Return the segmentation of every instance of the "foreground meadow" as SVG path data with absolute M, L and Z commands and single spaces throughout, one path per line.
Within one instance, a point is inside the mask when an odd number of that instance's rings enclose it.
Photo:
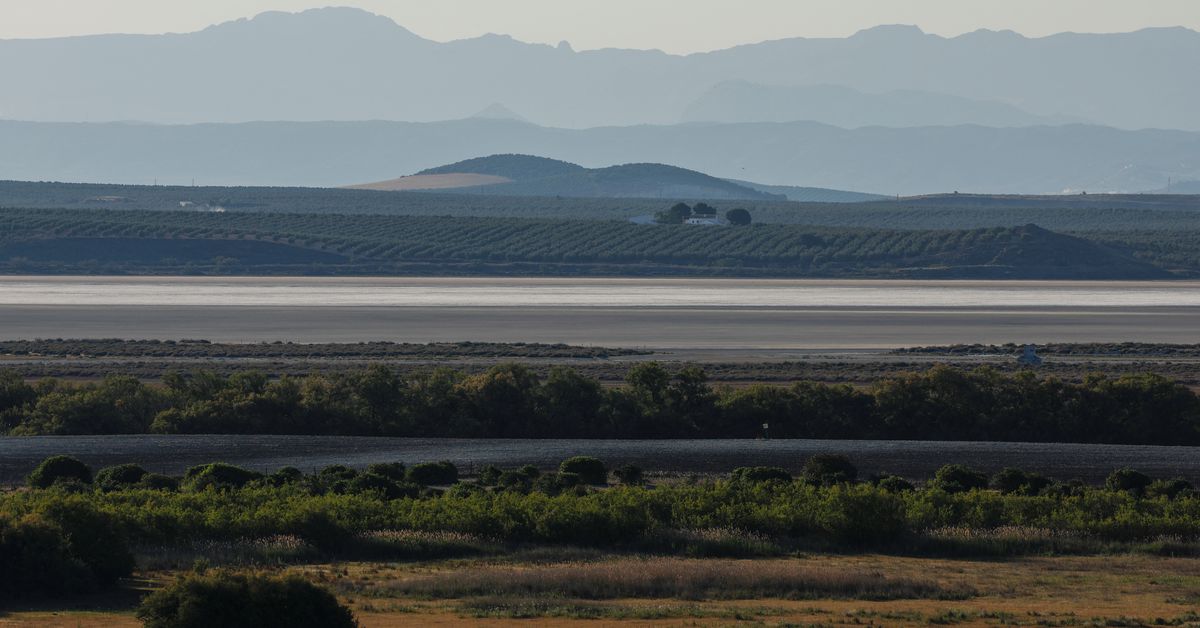
M 893 475 L 861 478 L 851 459 L 827 454 L 811 456 L 796 477 L 781 468 L 744 466 L 723 477 L 651 479 L 633 465 L 610 470 L 600 459 L 577 455 L 556 467 L 487 468 L 463 478 L 454 463 L 378 463 L 361 471 L 338 464 L 309 475 L 288 467 L 267 475 L 221 463 L 196 466 L 180 477 L 153 474 L 132 463 L 98 470 L 66 456 L 48 458 L 29 474 L 25 487 L 10 487 L 0 498 L 0 625 L 143 626 L 147 628 L 412 626 L 504 623 L 671 625 L 1200 625 L 1200 499 L 1192 483 L 1118 468 L 1099 486 L 1009 468 L 991 476 L 962 465 L 946 465 L 931 477 L 911 480 Z
M 366 628 L 475 625 L 763 626 L 938 625 L 977 626 L 1200 626 L 1200 559 L 1125 554 L 1112 556 L 1044 556 L 994 560 L 915 557 L 874 554 L 818 554 L 766 559 L 695 559 L 614 555 L 576 549 L 540 549 L 498 558 L 408 562 L 345 562 L 274 568 L 294 572 L 331 589 Z M 84 599 L 66 607 L 26 604 L 0 616 L 0 626 L 141 626 L 133 613 L 139 593 L 176 577 L 172 570 L 150 570 L 127 582 L 128 591 L 111 599 Z

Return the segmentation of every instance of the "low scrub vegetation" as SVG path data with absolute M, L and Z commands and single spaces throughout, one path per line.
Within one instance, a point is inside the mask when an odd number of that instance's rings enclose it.
M 636 598 L 668 598 L 690 600 L 775 598 L 780 599 L 814 599 L 821 598 L 879 600 L 920 598 L 961 599 L 970 595 L 972 591 L 959 587 L 943 587 L 932 581 L 913 578 L 887 578 L 877 573 L 806 566 L 793 561 L 708 561 L 702 562 L 673 559 L 652 559 L 548 566 L 534 570 L 502 568 L 481 569 L 470 572 L 431 576 L 394 583 L 389 587 L 391 593 L 414 597 L 456 598 L 498 596 L 560 597 L 598 600 Z
M 1200 443 L 1200 396 L 1185 385 L 1159 375 L 1090 376 L 1077 384 L 1024 372 L 1010 375 L 987 369 L 969 371 L 944 367 L 882 378 L 869 388 L 802 382 L 787 386 L 756 385 L 738 389 L 713 387 L 704 371 L 692 366 L 673 372 L 656 363 L 641 363 L 629 369 L 624 386 L 608 387 L 571 369 L 556 366 L 544 376 L 521 364 L 502 364 L 472 375 L 447 368 L 401 374 L 381 365 L 347 373 L 271 379 L 257 372 L 168 374 L 160 387 L 126 376 L 112 376 L 100 383 L 74 384 L 52 379 L 29 383 L 13 372 L 0 372 L 0 431 L 10 435 L 158 433 L 318 434 L 455 437 L 564 438 L 749 438 L 761 436 L 766 423 L 772 438 L 878 439 L 1020 441 L 1179 445 Z M 832 458 L 804 473 L 833 482 L 845 475 Z M 607 470 L 583 466 L 562 471 L 580 476 L 584 484 L 601 482 Z M 426 484 L 451 484 L 454 478 L 446 475 L 413 481 Z M 974 480 L 960 476 L 953 480 L 970 489 Z M 408 471 L 420 475 L 437 471 L 425 467 Z
M 349 609 L 341 605 L 331 593 L 298 576 L 280 578 L 250 574 L 216 572 L 209 574 L 191 574 L 181 577 L 165 588 L 146 597 L 136 613 L 146 628 L 207 628 L 218 626 L 225 628 L 357 628 L 358 624 Z

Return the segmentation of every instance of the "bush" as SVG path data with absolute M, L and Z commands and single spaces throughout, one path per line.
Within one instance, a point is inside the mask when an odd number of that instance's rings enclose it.
M 987 488 L 990 479 L 985 474 L 960 464 L 950 464 L 939 468 L 930 484 L 934 488 L 950 493 L 959 493 L 979 489 Z
M 486 465 L 480 472 L 478 478 L 478 483 L 483 486 L 495 486 L 502 472 L 500 468 L 494 465 Z
M 596 458 L 585 456 L 575 456 L 561 462 L 559 468 L 560 473 L 570 473 L 577 474 L 584 483 L 594 485 L 602 485 L 607 484 L 608 471 L 603 462 Z
M 357 624 L 350 610 L 340 604 L 331 593 L 295 575 L 282 578 L 218 572 L 212 574 L 184 576 L 165 588 L 146 597 L 136 613 L 147 628 L 209 628 L 215 626 L 227 628 L 355 628 Z
M 1037 473 L 1030 473 L 1014 468 L 1006 468 L 994 475 L 990 483 L 991 487 L 1005 494 L 1037 495 L 1052 484 L 1051 480 Z
M 761 467 L 743 467 L 735 469 L 731 475 L 733 481 L 741 482 L 756 483 L 777 481 L 786 482 L 791 482 L 793 478 L 786 470 L 779 468 Z
M 303 472 L 294 467 L 284 467 L 269 475 L 266 479 L 271 486 L 281 487 L 282 486 L 297 484 L 303 480 L 304 476 Z
M 1190 482 L 1181 478 L 1175 478 L 1168 480 L 1156 480 L 1146 487 L 1145 494 L 1149 497 L 1165 497 L 1169 499 L 1175 499 L 1185 493 L 1194 491 L 1194 485 Z
M 822 496 L 822 501 L 817 520 L 821 530 L 839 542 L 854 545 L 869 545 L 892 543 L 908 531 L 902 498 L 872 487 L 863 485 L 838 485 L 826 490 Z
M 913 491 L 914 487 L 912 483 L 902 477 L 893 475 L 888 475 L 881 478 L 875 483 L 880 489 L 893 494 Z
M 539 468 L 536 465 L 528 464 L 519 468 L 518 471 L 532 480 L 540 476 L 541 472 Z
M 123 464 L 102 469 L 95 475 L 94 484 L 103 491 L 112 491 L 124 489 L 138 484 L 148 473 L 144 468 L 135 464 Z
M 1076 497 L 1084 495 L 1089 489 L 1088 485 L 1081 480 L 1074 479 L 1067 482 L 1055 482 L 1044 488 L 1041 493 L 1042 495 L 1055 498 Z
M 190 490 L 199 491 L 210 487 L 219 490 L 240 489 L 250 482 L 262 478 L 261 474 L 232 465 L 224 463 L 212 463 L 189 468 L 185 473 L 183 485 Z
M 366 473 L 371 473 L 382 476 L 397 482 L 405 481 L 406 468 L 404 464 L 399 462 L 393 462 L 391 463 L 377 463 L 369 465 L 366 470 Z
M 498 478 L 496 484 L 497 488 L 508 490 L 527 491 L 531 486 L 532 482 L 530 478 L 521 472 L 512 470 L 502 472 Z
M 345 465 L 338 464 L 329 466 L 321 470 L 318 474 L 322 480 L 328 483 L 335 483 L 340 480 L 348 481 L 353 479 L 358 475 L 357 471 Z
M 120 578 L 130 575 L 135 565 L 131 551 L 113 516 L 99 510 L 91 503 L 80 497 L 49 500 L 36 513 L 44 520 L 62 530 L 69 543 L 71 555 L 87 567 L 95 583 L 104 586 L 112 585 Z
M 364 473 L 349 481 L 347 486 L 348 492 L 357 493 L 373 492 L 388 500 L 404 498 L 415 498 L 419 496 L 422 487 L 412 484 L 395 482 L 391 479 L 375 473 Z
M 42 461 L 30 474 L 27 479 L 29 486 L 36 488 L 48 488 L 59 482 L 72 481 L 90 485 L 92 481 L 92 472 L 86 464 L 74 458 L 67 456 L 53 456 Z
M 826 486 L 843 483 L 853 483 L 857 478 L 858 471 L 847 456 L 836 454 L 817 454 L 807 460 L 802 471 L 802 475 L 805 480 L 815 485 Z
M 627 464 L 614 471 L 614 475 L 622 485 L 639 486 L 644 485 L 644 477 L 643 470 L 637 465 Z
M 43 595 L 58 595 L 84 592 L 91 589 L 95 583 L 93 575 L 85 564 L 74 556 L 67 538 L 62 529 L 36 516 L 28 516 L 22 519 L 13 521 L 0 515 L 0 600 L 16 598 L 24 594 Z
M 539 476 L 533 483 L 533 490 L 552 496 L 556 496 L 566 491 L 576 490 L 582 492 L 586 492 L 586 484 L 580 476 L 575 473 L 564 472 L 560 473 L 549 473 Z
M 1106 479 L 1105 485 L 1109 490 L 1126 492 L 1140 496 L 1143 492 L 1152 482 L 1152 478 L 1143 473 L 1127 467 L 1113 472 Z
M 422 486 L 439 485 L 454 485 L 458 479 L 458 469 L 453 463 L 446 461 L 438 462 L 417 464 L 408 469 L 406 476 L 408 481 Z
M 149 473 L 141 478 L 138 484 L 138 488 L 167 491 L 178 491 L 180 483 L 179 480 L 173 477 L 160 474 Z

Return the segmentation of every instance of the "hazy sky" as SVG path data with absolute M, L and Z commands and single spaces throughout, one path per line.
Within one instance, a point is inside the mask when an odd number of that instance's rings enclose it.
M 1128 31 L 1150 26 L 1183 26 L 1200 31 L 1200 0 L 342 0 L 53 0 L 0 0 L 0 38 L 34 38 L 110 32 L 150 33 L 195 31 L 210 24 L 253 15 L 266 10 L 295 10 L 330 5 L 355 6 L 391 17 L 419 35 L 441 41 L 475 36 L 489 32 L 508 34 L 524 41 L 554 43 L 566 38 L 578 49 L 606 47 L 657 48 L 673 52 L 708 50 L 744 43 L 795 36 L 843 36 L 876 24 L 916 24 L 928 32 L 951 36 L 981 28 L 1011 29 L 1033 37 L 1064 31 L 1089 32 Z

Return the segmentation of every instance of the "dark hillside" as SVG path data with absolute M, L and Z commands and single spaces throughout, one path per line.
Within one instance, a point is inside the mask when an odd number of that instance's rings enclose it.
M 420 175 L 455 174 L 463 173 L 480 174 L 504 177 L 516 181 L 524 181 L 564 175 L 585 171 L 584 167 L 568 162 L 530 155 L 504 154 L 471 159 L 443 166 L 427 169 L 416 174 Z
M 626 164 L 599 169 L 584 169 L 556 176 L 478 188 L 479 193 L 499 195 L 628 198 L 668 198 L 728 200 L 732 199 L 787 200 L 784 196 L 771 194 L 694 171 L 662 164 Z

